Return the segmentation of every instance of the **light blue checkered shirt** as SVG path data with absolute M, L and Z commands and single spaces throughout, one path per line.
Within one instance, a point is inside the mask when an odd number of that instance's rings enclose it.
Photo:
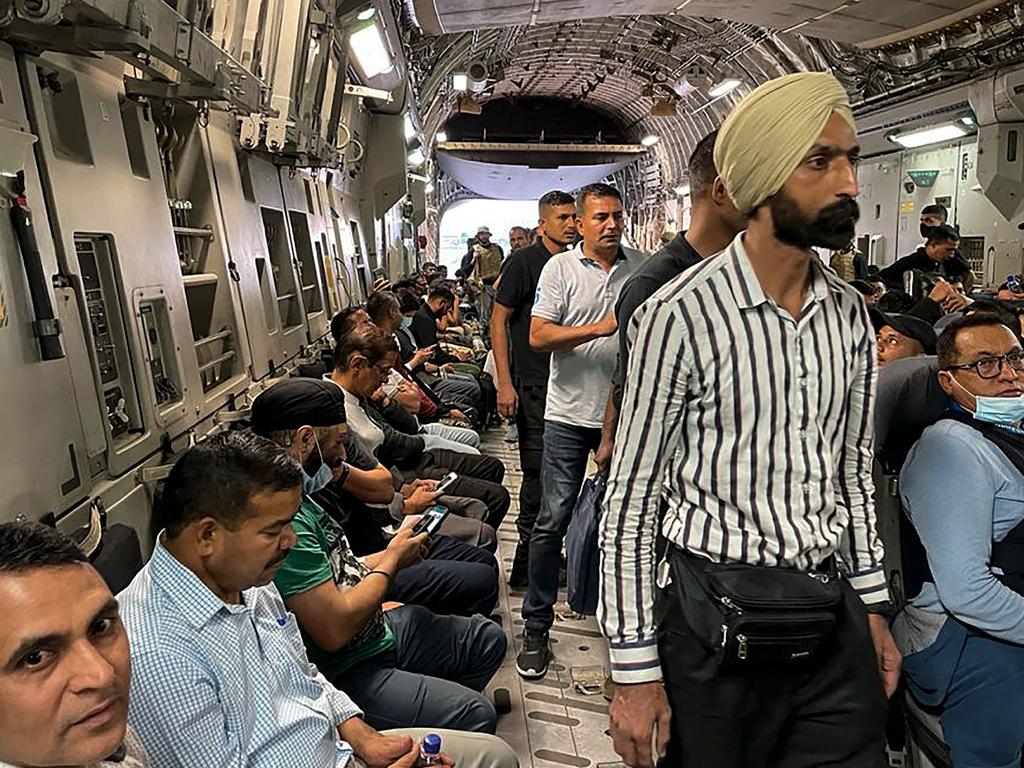
M 337 725 L 362 713 L 347 695 L 333 687 L 308 661 L 294 615 L 288 612 L 274 584 L 244 591 L 244 605 L 226 605 L 158 542 L 150 561 L 118 597 L 130 641 L 132 660 L 130 722 L 144 743 L 152 764 L 161 768 L 265 767 L 342 768 L 350 762 L 352 748 L 338 737 Z

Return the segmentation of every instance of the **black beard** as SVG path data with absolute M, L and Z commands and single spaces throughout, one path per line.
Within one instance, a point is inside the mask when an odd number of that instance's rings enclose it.
M 855 235 L 855 227 L 859 217 L 859 206 L 853 198 L 845 198 L 821 209 L 813 219 L 809 220 L 800 210 L 797 203 L 780 191 L 770 199 L 769 203 L 775 227 L 775 236 L 779 241 L 802 250 L 817 247 L 833 250 L 840 250 L 846 247 L 852 242 Z

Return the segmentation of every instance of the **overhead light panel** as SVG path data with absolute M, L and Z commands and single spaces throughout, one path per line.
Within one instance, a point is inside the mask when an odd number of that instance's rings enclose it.
M 482 114 L 482 106 L 468 94 L 461 94 L 457 101 L 457 109 L 459 113 L 478 115 Z
M 422 166 L 426 158 L 421 148 L 417 148 L 408 153 L 407 159 L 409 166 L 415 168 Z
M 659 98 L 655 100 L 650 111 L 651 117 L 673 117 L 677 115 L 676 108 L 676 104 L 674 100 L 669 98 Z
M 906 148 L 916 148 L 940 142 L 954 140 L 967 135 L 968 131 L 961 125 L 952 123 L 901 134 L 894 134 L 887 137 L 892 141 Z
M 452 78 L 452 86 L 455 91 L 460 92 L 464 92 L 468 90 L 468 76 L 463 73 L 459 74 L 454 74 Z
M 660 141 L 660 137 L 658 135 L 651 134 L 644 136 L 641 140 L 641 144 L 646 147 L 652 147 Z
M 387 49 L 379 28 L 376 23 L 372 23 L 352 33 L 349 38 L 349 43 L 358 65 L 365 76 L 371 78 L 391 71 L 394 67 L 391 57 Z
M 674 191 L 677 196 L 681 197 L 689 195 L 691 190 L 689 184 L 675 187 Z
M 713 98 L 719 98 L 731 92 L 741 85 L 742 81 L 732 78 L 722 81 L 708 91 L 708 95 Z
M 376 12 L 375 8 L 371 6 L 359 12 L 356 18 L 360 21 L 366 21 L 374 17 Z
M 965 125 L 970 126 L 975 126 L 975 119 L 971 116 L 965 116 L 960 118 L 960 122 Z
M 441 131 L 436 134 L 435 139 L 437 143 L 444 143 L 448 141 L 448 137 L 447 132 Z

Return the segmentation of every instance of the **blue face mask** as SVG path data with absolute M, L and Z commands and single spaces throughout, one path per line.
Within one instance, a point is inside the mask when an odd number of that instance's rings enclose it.
M 974 396 L 976 403 L 974 415 L 977 420 L 1000 425 L 1015 425 L 1024 419 L 1024 395 L 1013 397 L 995 397 L 974 395 L 954 378 L 952 380 L 965 391 Z
M 331 469 L 323 460 L 322 453 L 319 447 L 318 441 L 316 441 L 317 450 L 320 457 L 320 467 L 312 477 L 302 468 L 302 486 L 304 495 L 310 495 L 319 491 L 329 485 L 333 477 L 333 473 Z
M 406 330 L 411 328 L 413 317 L 403 317 L 403 318 L 400 324 L 400 328 Z

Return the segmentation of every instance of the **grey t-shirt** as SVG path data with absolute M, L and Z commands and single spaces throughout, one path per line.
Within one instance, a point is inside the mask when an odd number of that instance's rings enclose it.
M 580 326 L 599 322 L 614 310 L 622 286 L 645 258 L 640 252 L 622 247 L 619 258 L 607 273 L 599 263 L 584 256 L 581 245 L 577 245 L 573 250 L 550 257 L 540 275 L 532 316 L 548 320 L 563 326 Z M 579 427 L 600 428 L 615 367 L 618 349 L 617 338 L 613 336 L 587 342 L 572 349 L 552 352 L 546 404 L 545 419 Z

